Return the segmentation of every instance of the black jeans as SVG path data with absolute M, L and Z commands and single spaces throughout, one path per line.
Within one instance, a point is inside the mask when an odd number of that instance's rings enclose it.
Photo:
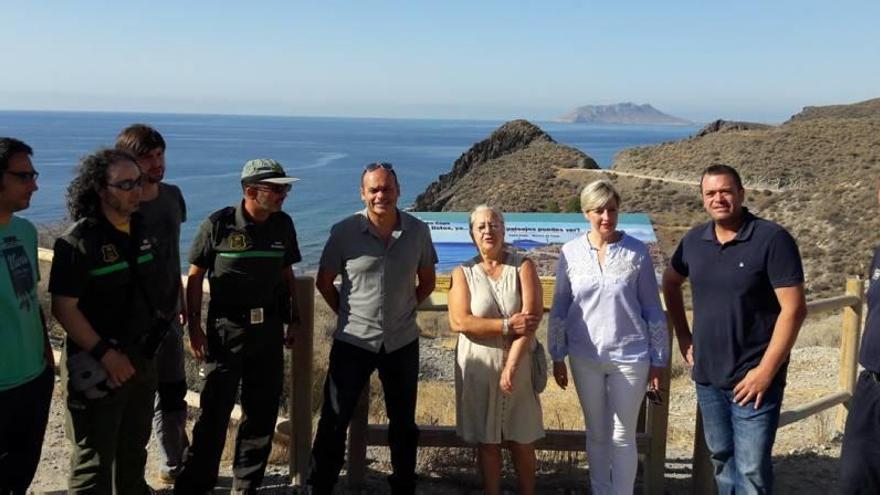
M 335 340 L 331 349 L 327 378 L 324 385 L 324 400 L 312 451 L 312 469 L 309 482 L 316 494 L 330 494 L 333 489 L 344 461 L 346 434 L 354 410 L 366 383 L 374 370 L 378 370 L 383 389 L 389 425 L 388 432 L 393 474 L 389 477 L 392 493 L 399 494 L 414 493 L 416 456 L 418 441 L 418 431 L 415 421 L 415 410 L 418 384 L 419 346 L 418 340 L 387 354 L 383 348 L 378 354 L 341 341 Z
M 0 393 L 0 450 L 0 494 L 25 494 L 33 478 L 39 462 L 54 384 L 54 370 L 48 366 L 39 376 L 26 383 Z
M 240 384 L 242 413 L 236 437 L 233 467 L 233 489 L 256 489 L 262 481 L 271 448 L 283 383 L 283 334 L 282 323 L 277 315 L 267 315 L 265 323 L 253 325 L 225 318 L 216 318 L 208 324 L 208 357 L 205 369 L 207 374 L 201 396 L 201 414 L 194 427 L 192 438 L 183 469 L 175 483 L 174 492 L 182 494 L 206 493 L 211 491 L 216 483 L 230 416 Z
M 846 423 L 840 460 L 841 472 L 839 484 L 840 494 L 880 494 L 880 381 L 868 371 L 863 371 L 858 380 L 850 405 Z

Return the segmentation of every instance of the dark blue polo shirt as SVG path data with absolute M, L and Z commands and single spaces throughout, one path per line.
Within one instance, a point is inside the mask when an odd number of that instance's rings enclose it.
M 875 251 L 869 274 L 869 285 L 867 293 L 868 312 L 861 344 L 860 363 L 866 369 L 875 373 L 880 373 L 880 246 Z
M 756 217 L 744 208 L 744 222 L 734 239 L 723 245 L 715 238 L 714 221 L 692 228 L 680 242 L 670 264 L 676 271 L 690 280 L 693 300 L 693 336 L 694 358 L 693 378 L 696 383 L 730 389 L 751 369 L 758 365 L 769 343 L 780 309 L 774 289 L 802 284 L 804 280 L 801 258 L 796 243 L 790 234 L 778 224 Z M 784 380 L 786 366 L 776 376 Z

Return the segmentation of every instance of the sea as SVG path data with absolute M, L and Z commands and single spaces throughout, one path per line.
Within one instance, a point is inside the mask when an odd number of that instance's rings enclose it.
M 440 175 L 449 172 L 454 161 L 474 144 L 486 138 L 505 121 L 371 118 L 351 118 L 80 112 L 0 111 L 0 135 L 20 138 L 34 148 L 33 162 L 40 175 L 30 208 L 19 214 L 39 225 L 57 224 L 66 218 L 65 192 L 79 158 L 101 147 L 112 146 L 118 131 L 133 123 L 146 123 L 158 129 L 166 140 L 166 181 L 180 186 L 186 200 L 188 218 L 181 231 L 181 252 L 184 258 L 200 223 L 213 211 L 241 200 L 239 176 L 244 162 L 253 158 L 274 158 L 283 164 L 289 174 L 300 178 L 285 203 L 284 209 L 294 218 L 303 259 L 295 268 L 309 272 L 315 269 L 332 224 L 363 207 L 359 194 L 360 173 L 366 163 L 381 161 L 393 162 L 401 184 L 400 207 L 406 207 Z M 616 153 L 627 148 L 676 140 L 693 135 L 699 128 L 676 126 L 614 126 L 532 121 L 560 143 L 574 147 L 594 158 L 604 169 L 610 166 Z

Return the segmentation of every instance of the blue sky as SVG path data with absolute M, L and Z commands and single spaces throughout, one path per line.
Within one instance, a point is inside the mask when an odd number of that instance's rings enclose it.
M 650 103 L 664 112 L 699 121 L 721 118 L 780 122 L 806 105 L 845 103 L 880 97 L 880 5 L 878 1 L 677 2 L 471 1 L 417 2 L 413 1 L 307 2 L 286 1 L 16 2 L 2 1 L 0 43 L 5 49 L 0 86 L 0 109 L 131 111 L 491 119 L 528 118 L 547 121 L 579 105 L 623 102 Z

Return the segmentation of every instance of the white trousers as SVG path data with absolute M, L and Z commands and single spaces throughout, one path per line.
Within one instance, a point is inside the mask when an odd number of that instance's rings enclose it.
M 592 491 L 596 495 L 632 495 L 637 468 L 636 424 L 639 416 L 639 408 L 645 395 L 650 362 L 624 363 L 608 363 L 571 356 L 569 360 L 572 375 L 584 414 L 586 431 L 586 446 Z

